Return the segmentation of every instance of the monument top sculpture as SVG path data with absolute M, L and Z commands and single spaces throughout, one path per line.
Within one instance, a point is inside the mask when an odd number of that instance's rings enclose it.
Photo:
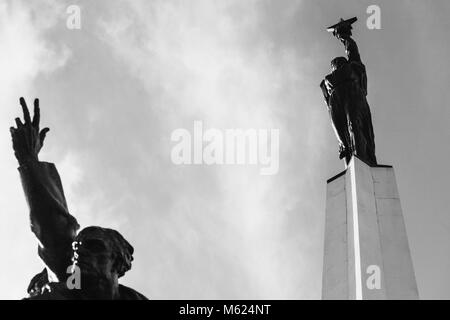
M 69 212 L 65 198 L 61 181 L 58 173 L 54 164 L 39 161 L 38 155 L 42 147 L 49 128 L 40 129 L 40 111 L 38 98 L 34 102 L 34 115 L 32 120 L 25 101 L 22 97 L 20 103 L 23 110 L 24 122 L 19 118 L 15 118 L 16 128 L 10 128 L 15 155 L 20 165 L 19 170 L 26 197 L 30 210 L 31 230 L 39 240 L 38 253 L 47 267 L 32 279 L 28 288 L 29 299 L 37 300 L 50 299 L 111 299 L 144 300 L 145 296 L 132 289 L 120 284 L 118 280 L 130 269 L 133 258 L 133 248 L 120 233 L 115 230 L 93 226 L 85 228 L 77 234 L 79 227 L 77 220 Z M 78 285 L 69 286 L 70 279 L 78 269 L 80 278 Z M 58 279 L 51 281 L 51 273 Z
M 353 300 L 418 299 L 419 295 L 400 202 L 400 198 L 393 167 L 388 165 L 378 165 L 375 153 L 375 143 L 370 109 L 366 99 L 367 93 L 367 83 L 366 68 L 362 62 L 356 42 L 352 38 L 352 24 L 358 20 L 354 18 L 347 20 L 343 20 L 327 29 L 345 46 L 346 57 L 337 57 L 331 60 L 331 71 L 320 84 L 339 145 L 339 157 L 346 160 L 346 170 L 327 180 L 324 251 L 322 282 L 322 298 L 334 300 L 347 299 Z
M 331 73 L 324 77 L 320 85 L 327 106 L 334 131 L 338 140 L 339 148 L 339 158 L 346 160 L 347 165 L 354 154 L 371 166 L 377 165 L 373 128 L 370 109 L 366 98 L 367 94 L 367 78 L 365 65 L 362 62 L 356 42 L 352 38 L 352 24 L 357 21 L 357 17 L 347 20 L 343 20 L 327 29 L 329 32 L 333 32 L 334 36 L 343 43 L 347 57 L 337 57 L 331 60 Z
M 327 28 L 327 31 L 335 33 L 339 30 L 340 33 L 343 33 L 345 31 L 350 32 L 350 36 L 351 34 L 352 27 L 351 25 L 357 21 L 357 17 L 353 17 L 353 18 L 346 20 L 345 20 L 341 18 L 340 20 L 341 21 L 336 24 Z

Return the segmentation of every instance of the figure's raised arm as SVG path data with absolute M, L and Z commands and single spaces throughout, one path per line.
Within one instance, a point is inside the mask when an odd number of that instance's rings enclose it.
M 66 268 L 70 265 L 71 251 L 71 244 L 76 235 L 76 231 L 79 227 L 75 218 L 69 214 L 59 175 L 53 163 L 40 162 L 38 156 L 49 128 L 39 129 L 40 116 L 39 99 L 34 100 L 34 115 L 32 121 L 24 98 L 20 98 L 20 102 L 24 116 L 24 124 L 19 117 L 15 119 L 16 127 L 10 127 L 14 152 L 20 166 L 19 170 L 23 187 L 30 211 L 31 229 L 39 241 L 39 255 L 53 272 L 60 278 L 65 276 Z
M 347 57 L 350 62 L 357 62 L 362 63 L 357 44 L 351 36 L 347 34 L 342 34 L 344 35 L 338 35 L 339 40 L 344 44 Z

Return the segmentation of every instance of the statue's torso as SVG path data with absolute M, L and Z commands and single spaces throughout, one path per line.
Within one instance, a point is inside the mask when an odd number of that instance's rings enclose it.
M 363 64 L 353 62 L 349 62 L 344 65 L 338 69 L 329 74 L 325 78 L 326 82 L 329 89 L 329 94 L 332 95 L 333 93 L 347 91 L 353 87 L 360 90 L 365 91 L 364 85 L 365 73 L 365 68 Z

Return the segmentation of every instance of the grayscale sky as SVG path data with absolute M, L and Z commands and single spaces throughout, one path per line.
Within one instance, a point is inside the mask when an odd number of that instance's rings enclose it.
M 121 281 L 154 299 L 241 299 L 319 299 L 321 287 L 326 180 L 344 169 L 337 157 L 337 147 L 319 85 L 333 57 L 344 54 L 341 44 L 324 29 L 342 17 L 359 16 L 354 33 L 368 71 L 369 101 L 372 111 L 379 163 L 394 165 L 421 299 L 450 297 L 449 151 L 450 47 L 448 40 L 450 8 L 449 0 L 417 1 L 220 0 L 162 1 L 4 1 L 0 3 L 0 170 L 0 298 L 22 298 L 31 277 L 42 269 L 35 239 L 29 228 L 28 212 L 11 146 L 9 128 L 20 113 L 19 97 L 41 99 L 42 124 L 51 127 L 40 159 L 56 163 L 62 178 L 70 210 L 82 226 L 95 225 L 116 228 L 135 246 L 134 267 Z M 178 128 L 192 129 L 194 120 L 202 120 L 206 128 L 280 129 L 280 167 L 277 175 L 261 176 L 256 166 L 176 166 L 170 160 L 171 132 Z M 381 8 L 381 30 L 368 30 L 365 24 L 367 5 L 378 4 Z M 66 28 L 66 8 L 73 3 L 81 6 L 81 31 Z

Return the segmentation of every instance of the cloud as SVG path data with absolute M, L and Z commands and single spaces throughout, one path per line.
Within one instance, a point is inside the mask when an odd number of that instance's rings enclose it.
M 2 130 L 0 137 L 0 152 L 2 156 L 0 160 L 0 205 L 1 209 L 0 214 L 0 236 L 1 250 L 5 258 L 2 267 L 0 285 L 3 289 L 2 298 L 17 298 L 23 296 L 27 285 L 33 274 L 31 270 L 39 271 L 40 266 L 37 262 L 29 259 L 30 255 L 35 257 L 37 245 L 30 232 L 26 205 L 21 189 L 17 167 L 11 147 L 11 143 L 8 128 L 13 125 L 15 117 L 20 116 L 19 97 L 24 95 L 31 103 L 34 81 L 39 74 L 49 74 L 63 68 L 70 56 L 70 50 L 63 46 L 58 46 L 47 41 L 45 37 L 48 30 L 54 26 L 57 21 L 55 17 L 59 6 L 49 1 L 42 2 L 38 14 L 37 9 L 34 5 L 30 7 L 25 1 L 2 1 L 0 5 L 0 103 L 0 126 Z
M 0 274 L 3 298 L 22 298 L 29 280 L 42 267 L 36 252 L 36 241 L 30 231 L 26 205 L 12 152 L 8 129 L 20 112 L 17 101 L 22 94 L 29 100 L 37 96 L 41 99 L 42 124 L 51 127 L 40 159 L 56 162 L 63 181 L 70 210 L 84 226 L 95 224 L 117 228 L 136 247 L 134 265 L 123 281 L 153 298 L 320 298 L 320 289 L 326 178 L 342 169 L 336 158 L 336 144 L 318 86 L 321 76 L 328 72 L 330 58 L 342 54 L 342 47 L 323 30 L 324 26 L 351 13 L 361 18 L 355 32 L 368 72 L 370 85 L 369 92 L 377 144 L 377 156 L 381 162 L 395 165 L 421 297 L 441 298 L 448 295 L 443 265 L 448 265 L 449 257 L 435 252 L 449 252 L 445 194 L 450 171 L 444 171 L 449 150 L 442 148 L 442 138 L 448 136 L 448 93 L 441 89 L 448 80 L 446 30 L 443 26 L 449 6 L 447 1 L 435 1 L 424 10 L 422 2 L 381 1 L 382 30 L 366 30 L 363 23 L 368 1 L 346 1 L 345 5 L 328 1 L 180 1 L 77 1 L 81 8 L 81 30 L 67 30 L 65 8 L 73 1 L 7 1 L 0 3 L 0 126 L 4 132 L 0 136 L 0 220 L 0 246 L 5 259 Z M 276 176 L 261 177 L 256 166 L 175 166 L 170 162 L 171 132 L 178 128 L 192 129 L 194 120 L 202 120 L 206 128 L 280 128 L 280 170 Z
M 113 55 L 128 67 L 130 73 L 141 82 L 148 95 L 141 112 L 146 117 L 159 119 L 156 128 L 138 124 L 135 129 L 139 136 L 158 136 L 164 143 L 151 144 L 136 140 L 142 153 L 135 161 L 158 167 L 158 171 L 141 171 L 142 179 L 128 190 L 137 196 L 133 199 L 145 213 L 136 213 L 141 222 L 140 226 L 134 225 L 137 243 L 147 242 L 146 251 L 140 253 L 141 264 L 146 264 L 145 273 L 138 271 L 129 281 L 133 284 L 150 290 L 150 296 L 172 298 L 270 298 L 313 297 L 318 285 L 309 281 L 308 261 L 313 246 L 311 236 L 317 236 L 317 228 L 302 219 L 310 219 L 302 210 L 312 208 L 308 200 L 300 204 L 300 195 L 293 195 L 292 191 L 308 187 L 308 176 L 316 158 L 314 154 L 302 154 L 301 150 L 314 143 L 313 136 L 319 136 L 314 128 L 305 122 L 311 119 L 299 119 L 299 126 L 309 139 L 299 141 L 287 127 L 289 113 L 295 108 L 308 108 L 297 101 L 305 98 L 304 93 L 285 89 L 305 81 L 299 74 L 311 63 L 308 59 L 300 60 L 293 49 L 280 49 L 275 39 L 260 33 L 265 12 L 259 1 L 231 1 L 225 2 L 199 1 L 192 3 L 160 1 L 150 3 L 134 1 L 129 7 L 112 8 L 99 22 L 99 36 L 112 50 Z M 192 131 L 193 120 L 202 120 L 207 127 L 225 128 L 280 128 L 283 151 L 280 175 L 272 178 L 262 177 L 249 167 L 176 167 L 170 163 L 170 132 L 180 126 Z M 298 171 L 299 180 L 289 178 L 293 169 Z M 295 163 L 300 157 L 303 161 L 304 169 Z M 312 117 L 318 117 L 322 113 L 308 111 Z M 293 221 L 298 230 L 287 230 Z M 157 208 L 163 212 L 151 212 L 152 207 Z M 153 193 L 155 184 L 160 192 Z M 151 255 L 152 259 L 146 259 L 143 255 Z M 146 284 L 141 283 L 146 276 Z
M 136 247 L 134 267 L 122 281 L 153 298 L 317 298 L 320 292 L 321 256 L 321 220 L 317 218 L 325 209 L 319 206 L 322 188 L 315 169 L 323 163 L 317 141 L 326 141 L 327 116 L 316 87 L 309 91 L 314 50 L 309 47 L 287 45 L 278 35 L 292 29 L 296 14 L 302 7 L 302 2 L 292 2 L 290 6 L 265 5 L 259 1 L 196 1 L 195 5 L 179 1 L 100 2 L 82 4 L 82 30 L 70 33 L 54 24 L 50 36 L 45 31 L 53 25 L 30 26 L 34 33 L 34 55 L 26 58 L 28 65 L 24 77 L 42 99 L 42 121 L 51 128 L 42 158 L 56 163 L 62 178 L 69 207 L 82 226 L 95 225 L 117 228 Z M 175 166 L 170 162 L 171 132 L 178 128 L 192 129 L 194 120 L 201 120 L 206 128 L 280 129 L 280 171 L 276 176 L 263 177 L 253 166 Z M 18 212 L 13 230 L 21 230 L 27 240 L 19 242 L 24 247 L 34 243 L 26 225 L 24 200 L 18 182 L 8 206 Z M 35 264 L 16 271 L 24 284 L 38 270 Z M 279 24 L 267 19 L 273 16 L 280 17 L 284 30 L 273 31 Z M 25 285 L 9 284 L 17 288 L 13 293 L 20 296 Z M 34 247 L 19 257 L 23 260 L 35 254 Z M 18 181 L 15 171 L 11 169 L 9 181 Z M 42 70 L 36 68 L 46 66 L 42 59 L 55 60 Z M 14 119 L 15 110 L 4 119 Z M 69 48 L 70 55 L 64 54 L 64 47 Z

